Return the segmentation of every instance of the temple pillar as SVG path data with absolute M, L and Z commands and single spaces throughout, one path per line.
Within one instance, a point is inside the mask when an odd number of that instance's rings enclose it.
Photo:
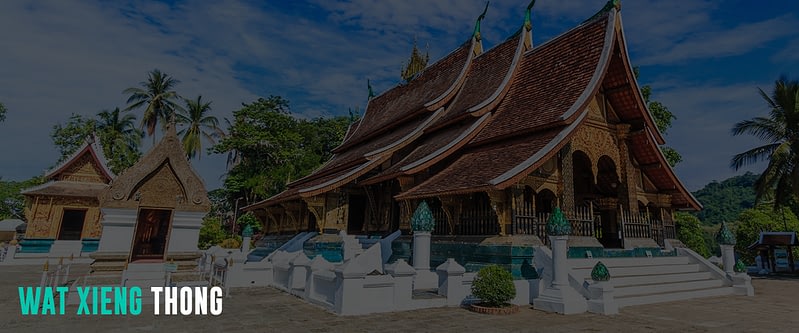
M 448 220 L 448 224 L 450 229 L 450 234 L 455 234 L 457 226 L 460 224 L 460 218 L 462 207 L 462 201 L 454 196 L 442 196 L 438 198 L 442 204 L 442 208 Z
M 619 198 L 621 203 L 631 212 L 637 212 L 638 208 L 636 195 L 637 193 L 637 189 L 636 170 L 632 163 L 632 159 L 629 153 L 627 141 L 629 134 L 630 124 L 616 124 L 619 150 L 619 165 L 621 176 L 621 191 L 619 191 Z
M 322 233 L 324 229 L 326 224 L 325 217 L 325 195 L 317 195 L 312 197 L 302 198 L 305 202 L 310 213 L 314 216 L 316 220 L 319 233 Z
M 507 197 L 508 197 L 506 192 L 502 190 L 490 190 L 485 193 L 487 193 L 491 202 L 491 206 L 497 217 L 500 231 L 500 235 L 508 235 L 507 229 L 510 229 L 511 219 L 511 212 L 510 207 L 512 206 Z
M 572 151 L 571 144 L 567 144 L 560 152 L 561 158 L 561 179 L 562 177 L 561 201 L 558 206 L 562 207 L 566 207 L 567 211 L 575 207 L 574 192 L 574 173 Z

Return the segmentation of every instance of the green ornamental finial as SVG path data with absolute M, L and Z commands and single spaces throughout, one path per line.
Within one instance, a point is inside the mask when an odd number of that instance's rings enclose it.
M 600 11 L 599 11 L 591 17 L 585 21 L 583 22 L 587 22 L 592 20 L 603 15 L 608 12 L 614 8 L 618 11 L 617 12 L 621 10 L 621 0 L 609 0 Z
M 556 236 L 566 236 L 571 234 L 571 224 L 565 217 L 562 213 L 559 207 L 555 207 L 553 212 L 550 216 L 546 226 L 547 232 L 549 235 Z
M 368 93 L 368 99 L 374 98 L 376 96 L 373 90 L 371 85 L 370 80 L 367 79 Z
M 609 281 L 610 279 L 610 275 L 607 267 L 600 261 L 598 261 L 596 265 L 593 268 L 591 272 L 591 276 L 592 280 L 598 282 L 605 281 Z
M 411 227 L 414 232 L 418 231 L 423 232 L 430 232 L 434 229 L 435 225 L 435 220 L 430 209 L 428 205 L 425 201 L 422 201 L 417 208 L 414 213 L 411 219 Z
M 481 26 L 481 22 L 485 17 L 490 1 L 487 1 L 486 4 L 485 8 L 481 15 L 477 18 L 473 35 L 477 40 L 481 40 L 480 32 Z
M 252 237 L 253 233 L 253 230 L 251 226 L 250 225 L 246 225 L 242 232 L 242 237 Z
M 529 31 L 532 29 L 531 16 L 531 11 L 536 1 L 537 0 L 532 0 L 528 6 L 526 11 L 524 25 L 526 30 Z
M 726 223 L 722 221 L 721 226 L 716 236 L 716 241 L 721 245 L 735 245 L 736 241 L 735 237 L 731 231 L 727 228 Z
M 738 273 L 743 273 L 747 271 L 747 267 L 745 263 L 740 259 L 739 258 L 734 267 L 734 271 Z

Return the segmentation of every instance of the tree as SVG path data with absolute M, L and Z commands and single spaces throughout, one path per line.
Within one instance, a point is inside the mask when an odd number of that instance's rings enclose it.
M 97 114 L 97 119 L 86 117 L 76 114 L 72 114 L 66 124 L 57 124 L 53 126 L 53 130 L 50 135 L 55 145 L 61 154 L 58 162 L 62 162 L 84 144 L 87 139 L 93 135 L 97 136 L 103 148 L 103 153 L 108 160 L 109 166 L 114 173 L 118 173 L 135 164 L 140 157 L 139 144 L 142 136 L 141 131 L 135 128 L 135 116 L 127 115 L 120 117 L 120 112 L 118 108 L 113 111 L 103 111 Z
M 765 205 L 761 205 L 754 208 L 748 209 L 742 212 L 738 217 L 734 228 L 736 239 L 736 250 L 746 262 L 753 263 L 756 253 L 747 249 L 748 246 L 754 243 L 758 239 L 761 232 L 766 231 L 799 231 L 799 220 L 793 212 L 789 209 L 781 209 L 775 210 Z M 795 253 L 799 258 L 799 250 Z
M 699 221 L 695 216 L 681 212 L 675 214 L 677 238 L 684 244 L 697 253 L 705 257 L 709 257 L 710 253 L 706 245 L 705 238 L 705 233 Z
M 208 114 L 211 110 L 211 102 L 206 102 L 202 101 L 202 96 L 198 96 L 196 100 L 183 99 L 187 107 L 184 110 L 176 113 L 176 123 L 187 126 L 177 134 L 182 136 L 182 142 L 188 158 L 201 157 L 202 149 L 202 137 L 212 145 L 216 143 L 215 138 L 220 131 L 217 118 Z
M 692 214 L 698 217 L 704 225 L 714 225 L 725 221 L 729 222 L 734 221 L 743 210 L 755 207 L 755 192 L 753 187 L 759 175 L 748 172 L 743 175 L 735 176 L 720 182 L 716 181 L 712 181 L 699 190 L 692 193 L 703 205 L 703 210 Z
M 199 248 L 205 250 L 212 246 L 220 244 L 227 236 L 227 235 L 223 228 L 220 218 L 217 216 L 213 216 L 209 214 L 203 220 L 199 234 L 198 245 Z
M 41 177 L 34 177 L 23 181 L 4 181 L 0 178 L 0 220 L 11 218 L 26 220 L 25 213 L 24 214 L 25 201 L 24 197 L 20 192 L 21 190 L 42 184 L 45 180 Z
M 730 166 L 736 170 L 746 165 L 750 165 L 759 161 L 768 161 L 768 165 L 755 183 L 756 201 L 761 202 L 765 199 L 771 200 L 773 207 L 777 209 L 787 206 L 796 208 L 796 199 L 799 194 L 799 80 L 790 81 L 785 77 L 781 77 L 776 81 L 771 97 L 758 87 L 760 94 L 770 109 L 768 118 L 761 116 L 739 122 L 732 128 L 732 135 L 736 136 L 744 134 L 752 135 L 768 143 L 736 155 L 732 158 Z
M 243 104 L 243 108 L 234 112 L 234 119 L 225 136 L 211 149 L 215 153 L 235 153 L 238 161 L 227 173 L 225 184 L 230 199 L 242 197 L 249 203 L 264 199 L 283 191 L 290 180 L 295 180 L 308 174 L 331 157 L 330 150 L 340 143 L 351 121 L 350 117 L 319 118 L 311 120 L 298 119 L 291 115 L 287 101 L 280 96 L 272 96 L 266 99 L 261 98 L 251 104 Z
M 1 122 L 5 121 L 6 117 L 7 110 L 3 104 L 1 102 L 0 104 L 0 122 Z
M 180 97 L 173 88 L 180 82 L 157 69 L 148 72 L 147 81 L 139 83 L 140 87 L 131 87 L 124 90 L 122 94 L 128 94 L 130 95 L 127 101 L 128 105 L 124 111 L 129 111 L 144 108 L 141 126 L 142 129 L 146 127 L 146 134 L 153 137 L 153 143 L 155 140 L 154 134 L 159 121 L 164 126 L 174 118 L 175 112 L 182 109 L 175 101 Z
M 96 120 L 73 113 L 67 122 L 63 125 L 59 123 L 54 125 L 50 136 L 54 144 L 58 149 L 61 155 L 58 161 L 60 163 L 77 150 L 85 141 L 89 137 L 95 133 L 96 125 Z
M 655 124 L 660 132 L 665 135 L 667 131 L 672 125 L 672 121 L 676 119 L 672 112 L 664 105 L 660 101 L 651 101 L 651 86 L 647 85 L 641 87 L 641 93 L 645 103 L 654 120 Z M 661 150 L 670 166 L 674 167 L 677 164 L 682 161 L 682 156 L 673 148 L 666 146 L 660 146 Z M 635 66 L 634 71 L 635 78 L 638 79 L 639 75 L 639 68 Z
M 113 172 L 118 173 L 128 168 L 137 162 L 141 155 L 139 148 L 143 132 L 135 127 L 135 116 L 130 114 L 120 117 L 120 109 L 116 108 L 112 111 L 104 110 L 98 113 L 97 127 L 96 131 L 101 141 L 104 151 L 105 156 L 108 158 L 109 166 Z

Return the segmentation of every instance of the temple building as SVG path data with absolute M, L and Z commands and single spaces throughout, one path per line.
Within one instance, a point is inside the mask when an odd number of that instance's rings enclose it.
M 116 176 L 109 168 L 101 146 L 96 137 L 90 137 L 71 155 L 58 165 L 45 172 L 46 183 L 20 191 L 26 198 L 25 214 L 28 224 L 24 239 L 20 242 L 21 246 L 19 257 L 48 255 L 65 257 L 78 256 L 96 251 L 102 231 L 100 220 L 99 195 Z
M 264 222 L 266 233 L 276 235 L 312 231 L 323 233 L 386 234 L 400 229 L 405 235 L 411 232 L 410 215 L 422 200 L 428 203 L 435 216 L 434 239 L 470 236 L 480 242 L 487 238 L 519 236 L 533 243 L 547 243 L 544 225 L 553 209 L 558 206 L 572 223 L 573 246 L 588 248 L 660 248 L 676 237 L 673 213 L 677 210 L 699 210 L 701 205 L 680 182 L 658 147 L 665 142 L 645 104 L 631 66 L 618 2 L 609 2 L 609 6 L 579 25 L 545 43 L 535 46 L 529 10 L 519 31 L 485 52 L 480 32 L 480 18 L 471 37 L 447 55 L 417 73 L 410 80 L 369 99 L 363 118 L 352 125 L 331 159 L 308 176 L 289 184 L 287 191 L 247 207 Z
M 102 213 L 101 221 L 102 235 L 97 252 L 91 255 L 95 260 L 91 267 L 95 270 L 121 270 L 129 263 L 156 263 L 176 260 L 189 266 L 201 255 L 197 246 L 202 219 L 210 209 L 210 204 L 204 184 L 187 159 L 186 154 L 173 124 L 168 126 L 163 138 L 135 164 L 118 176 L 98 197 Z

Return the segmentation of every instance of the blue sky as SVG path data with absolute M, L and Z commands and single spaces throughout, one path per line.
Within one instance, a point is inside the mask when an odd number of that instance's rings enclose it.
M 126 106 L 122 90 L 144 81 L 147 72 L 156 67 L 182 81 L 176 89 L 187 98 L 199 95 L 212 101 L 213 114 L 221 119 L 259 96 L 280 95 L 290 100 L 293 113 L 307 117 L 342 115 L 349 109 L 362 109 L 367 98 L 366 79 L 370 79 L 378 94 L 397 84 L 402 63 L 408 58 L 415 37 L 435 61 L 471 36 L 474 20 L 483 9 L 484 1 L 461 0 L 241 1 L 30 1 L 0 0 L 0 101 L 10 110 L 6 121 L 0 125 L 0 177 L 17 181 L 40 174 L 59 158 L 48 135 L 55 124 L 66 121 L 71 113 L 93 115 L 102 110 Z M 733 123 L 768 112 L 757 91 L 758 86 L 769 92 L 780 74 L 799 79 L 799 5 L 793 1 L 677 1 L 623 0 L 622 16 L 632 62 L 641 68 L 640 84 L 653 86 L 653 98 L 665 104 L 677 117 L 666 136 L 667 143 L 681 152 L 685 160 L 674 169 L 689 189 L 696 190 L 708 182 L 739 174 L 728 167 L 731 156 L 759 144 L 754 138 L 729 136 Z M 585 20 L 604 5 L 605 0 L 538 0 L 533 12 L 534 43 L 541 44 Z M 492 0 L 481 30 L 485 45 L 491 48 L 521 26 L 527 1 Z M 221 186 L 225 156 L 205 156 L 194 164 L 210 189 Z M 759 173 L 763 163 L 748 169 Z

